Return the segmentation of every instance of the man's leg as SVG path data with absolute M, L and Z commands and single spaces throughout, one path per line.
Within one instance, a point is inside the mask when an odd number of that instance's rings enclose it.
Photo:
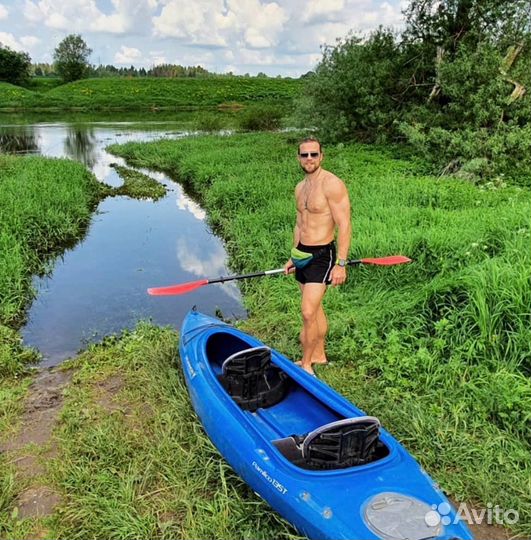
M 317 344 L 316 344 L 312 358 L 312 364 L 327 364 L 327 359 L 325 351 L 325 340 L 328 329 L 328 325 L 325 313 L 322 304 L 320 302 L 317 314 L 318 338 Z M 303 324 L 300 334 L 300 341 L 303 345 L 305 341 L 304 331 L 305 333 L 305 327 Z M 305 286 L 299 283 L 299 286 L 302 294 Z
M 301 307 L 303 322 L 303 328 L 301 334 L 301 338 L 303 354 L 301 365 L 306 371 L 312 374 L 314 373 L 311 365 L 314 354 L 319 341 L 319 327 L 318 323 L 319 317 L 319 309 L 322 309 L 321 302 L 326 291 L 326 285 L 319 283 L 306 283 L 302 288 L 302 300 Z
M 315 348 L 314 353 L 312 357 L 312 363 L 321 364 L 327 364 L 327 359 L 325 351 L 325 340 L 328 329 L 327 319 L 326 318 L 322 303 L 320 303 L 317 315 L 318 335 L 318 341 Z

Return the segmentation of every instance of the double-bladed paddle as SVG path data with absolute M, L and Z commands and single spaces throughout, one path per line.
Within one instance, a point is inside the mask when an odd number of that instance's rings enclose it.
M 218 283 L 222 283 L 227 281 L 243 279 L 284 273 L 284 268 L 257 272 L 247 274 L 199 280 L 170 286 L 151 288 L 148 289 L 148 294 L 156 296 L 159 295 L 178 295 L 187 293 L 209 284 Z M 410 258 L 403 256 L 390 256 L 381 258 L 373 258 L 353 259 L 346 262 L 347 266 L 364 264 L 385 266 L 396 265 L 411 262 Z

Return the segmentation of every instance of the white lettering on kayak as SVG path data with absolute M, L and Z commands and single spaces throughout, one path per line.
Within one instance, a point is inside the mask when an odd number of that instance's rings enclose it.
M 194 378 L 196 375 L 196 373 L 193 368 L 189 360 L 188 356 L 185 356 L 185 362 L 189 373 L 191 378 Z
M 286 488 L 266 471 L 259 466 L 254 460 L 252 463 L 253 468 L 269 483 L 282 494 L 287 494 L 287 488 Z

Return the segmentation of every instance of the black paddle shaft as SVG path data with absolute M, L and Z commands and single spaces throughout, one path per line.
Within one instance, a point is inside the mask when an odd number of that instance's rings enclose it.
M 276 270 L 263 271 L 241 275 L 222 277 L 207 280 L 209 284 L 216 283 L 220 283 L 233 280 L 238 280 L 257 277 L 276 274 L 284 272 L 284 268 L 274 269 Z M 352 266 L 353 265 L 358 265 L 364 262 L 360 259 L 353 259 L 346 262 L 346 265 Z

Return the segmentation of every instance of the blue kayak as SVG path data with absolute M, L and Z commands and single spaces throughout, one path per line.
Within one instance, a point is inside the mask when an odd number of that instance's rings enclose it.
M 388 540 L 469 539 L 473 537 L 439 488 L 406 450 L 381 426 L 377 418 L 368 416 L 320 380 L 308 374 L 285 357 L 254 338 L 214 318 L 192 310 L 183 321 L 180 339 L 180 354 L 186 381 L 193 405 L 208 435 L 225 459 L 247 484 L 302 534 L 312 539 Z

